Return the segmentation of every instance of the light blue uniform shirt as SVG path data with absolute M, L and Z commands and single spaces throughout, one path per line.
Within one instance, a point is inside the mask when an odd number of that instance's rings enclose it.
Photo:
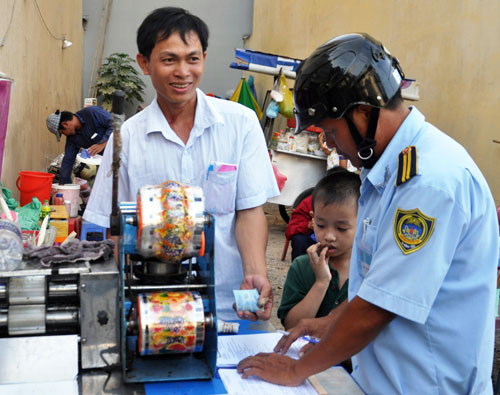
M 219 319 L 238 319 L 232 307 L 234 300 L 232 289 L 239 289 L 243 276 L 242 264 L 234 233 L 236 211 L 261 206 L 269 198 L 279 194 L 263 133 L 255 113 L 246 107 L 236 103 L 206 96 L 201 90 L 197 90 L 197 104 L 194 124 L 186 145 L 170 127 L 155 99 L 148 107 L 123 123 L 121 133 L 123 144 L 119 177 L 119 201 L 136 201 L 137 190 L 144 185 L 158 185 L 168 180 L 178 181 L 186 185 L 201 186 L 204 192 L 206 210 L 215 216 L 215 258 L 217 309 Z M 107 145 L 83 219 L 109 228 L 109 216 L 111 212 L 112 178 L 110 174 L 113 144 Z M 212 172 L 207 176 L 209 166 L 222 163 L 236 167 L 235 171 Z
M 494 347 L 496 274 L 498 258 L 498 226 L 495 206 L 488 186 L 479 169 L 462 146 L 425 121 L 424 117 L 415 107 L 409 114 L 374 167 L 361 173 L 362 183 L 358 214 L 358 223 L 351 262 L 349 285 L 349 300 L 356 296 L 396 314 L 396 318 L 384 328 L 372 342 L 353 358 L 353 376 L 367 394 L 492 394 L 491 372 Z M 399 246 L 394 231 L 398 210 L 419 209 L 434 227 L 426 243 L 420 243 L 415 251 L 405 254 Z M 400 186 L 395 185 L 399 152 L 411 145 L 416 146 L 418 174 Z M 423 232 L 430 232 L 431 225 Z

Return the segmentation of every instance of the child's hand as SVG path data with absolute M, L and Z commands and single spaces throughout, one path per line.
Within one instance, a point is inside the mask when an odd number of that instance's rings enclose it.
M 326 253 L 329 247 L 325 246 L 322 246 L 319 242 L 310 246 L 307 250 L 309 256 L 311 268 L 313 269 L 316 278 L 316 282 L 320 282 L 329 283 L 331 279 L 331 273 L 327 262 Z

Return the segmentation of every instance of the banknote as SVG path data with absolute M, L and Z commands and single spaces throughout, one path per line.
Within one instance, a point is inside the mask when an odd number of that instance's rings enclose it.
M 259 308 L 258 304 L 259 296 L 258 290 L 254 288 L 250 290 L 233 290 L 233 292 L 235 299 L 237 311 L 242 311 L 257 312 Z

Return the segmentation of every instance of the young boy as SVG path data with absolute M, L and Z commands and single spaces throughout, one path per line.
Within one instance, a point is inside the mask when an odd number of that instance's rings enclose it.
M 312 205 L 314 213 L 314 233 L 318 242 L 307 249 L 307 255 L 302 255 L 294 260 L 288 272 L 283 292 L 281 304 L 277 313 L 286 330 L 296 326 L 300 319 L 320 317 L 327 315 L 347 298 L 349 268 L 351 252 L 355 231 L 358 199 L 360 192 L 360 179 L 358 175 L 340 167 L 336 167 L 316 185 L 312 194 Z

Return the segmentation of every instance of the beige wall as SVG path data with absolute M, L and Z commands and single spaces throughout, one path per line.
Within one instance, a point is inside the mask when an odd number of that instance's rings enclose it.
M 57 38 L 52 37 L 44 25 L 33 0 L 0 0 L 0 42 L 7 35 L 4 46 L 0 48 L 0 71 L 14 79 L 11 96 L 6 142 L 1 176 L 3 184 L 13 191 L 15 198 L 20 198 L 15 183 L 20 170 L 44 171 L 50 162 L 50 158 L 64 151 L 64 137 L 59 144 L 53 135 L 48 132 L 45 123 L 46 116 L 57 109 L 75 111 L 81 108 L 81 95 L 83 51 L 82 0 L 36 0 L 49 31 Z M 61 38 L 63 34 L 74 44 L 63 51 Z M 13 7 L 14 11 L 10 27 L 7 32 Z
M 248 48 L 302 59 L 322 43 L 337 35 L 353 32 L 366 32 L 378 39 L 400 60 L 407 77 L 417 79 L 420 84 L 420 101 L 414 103 L 424 114 L 429 121 L 464 145 L 486 176 L 496 201 L 500 203 L 500 144 L 493 143 L 492 139 L 500 140 L 500 79 L 498 75 L 500 64 L 500 2 L 496 0 L 403 0 L 255 0 L 253 34 L 246 43 Z M 258 95 L 262 96 L 272 86 L 272 77 L 255 74 Z

